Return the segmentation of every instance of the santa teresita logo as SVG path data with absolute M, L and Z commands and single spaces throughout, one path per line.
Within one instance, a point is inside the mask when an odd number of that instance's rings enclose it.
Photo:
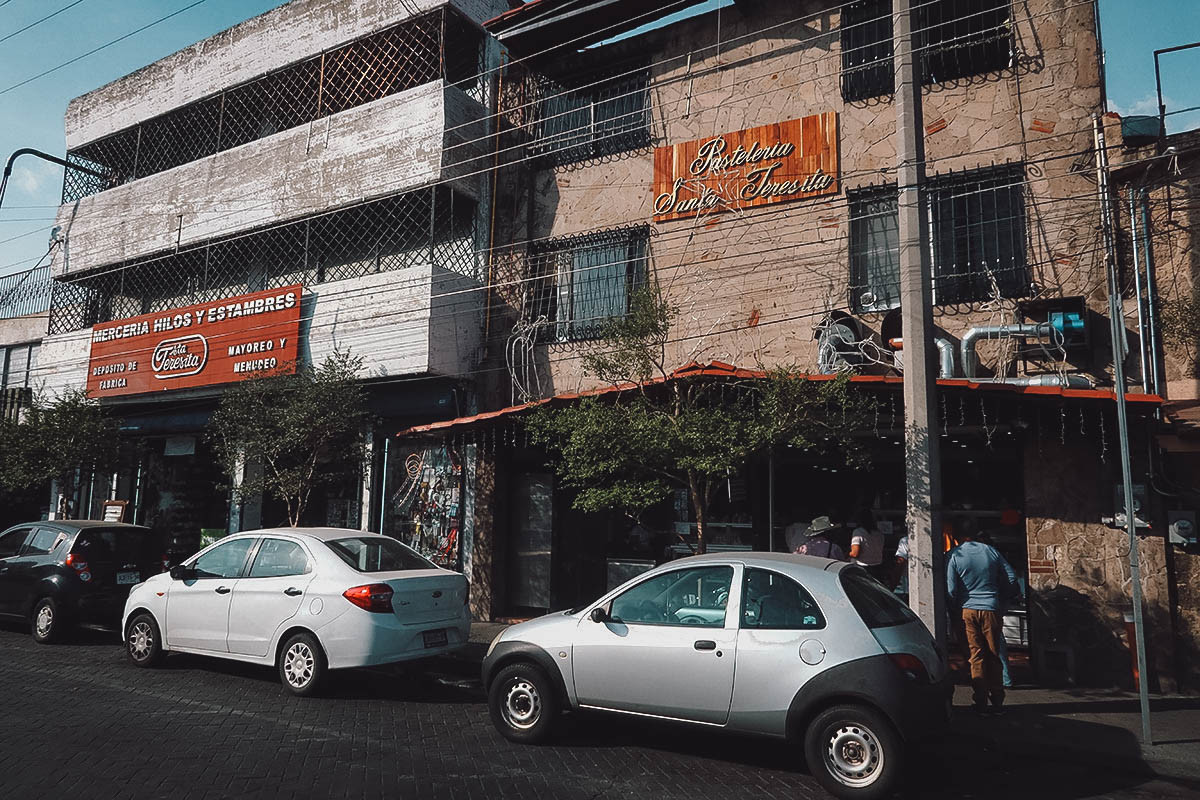
M 203 335 L 196 334 L 164 340 L 155 347 L 151 360 L 154 376 L 159 379 L 170 379 L 195 375 L 202 371 L 208 360 L 208 341 Z

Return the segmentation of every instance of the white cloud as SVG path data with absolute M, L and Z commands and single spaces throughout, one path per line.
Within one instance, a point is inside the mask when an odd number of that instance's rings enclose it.
M 1133 100 L 1126 104 L 1123 98 L 1119 100 L 1110 96 L 1108 102 L 1109 108 L 1123 117 L 1141 115 L 1156 116 L 1158 112 L 1158 104 L 1157 95 L 1148 94 L 1139 99 Z M 1169 97 L 1164 97 L 1164 102 L 1168 108 L 1174 107 L 1174 101 Z
M 12 181 L 14 187 L 32 199 L 40 198 L 43 194 L 53 191 L 59 179 L 61 167 L 40 160 L 36 160 L 31 156 L 26 156 L 23 163 L 18 162 L 13 171 Z

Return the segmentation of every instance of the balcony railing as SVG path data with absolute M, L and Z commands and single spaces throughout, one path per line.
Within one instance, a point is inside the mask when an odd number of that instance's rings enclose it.
M 50 307 L 52 282 L 49 264 L 0 278 L 0 319 L 9 319 L 45 313 Z
M 482 34 L 478 27 L 448 5 L 192 103 L 67 152 L 67 160 L 104 174 L 104 179 L 68 167 L 64 179 L 63 204 L 145 177 L 440 79 L 456 85 L 475 98 L 483 100 Z

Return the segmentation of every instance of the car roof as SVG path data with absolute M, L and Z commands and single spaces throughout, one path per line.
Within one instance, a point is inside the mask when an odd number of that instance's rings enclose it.
M 368 531 L 325 527 L 279 527 L 273 528 L 238 532 L 237 536 L 253 536 L 277 534 L 306 537 L 324 542 L 339 539 L 353 537 L 371 537 L 388 538 Z
M 100 520 L 41 520 L 21 523 L 10 527 L 25 527 L 30 526 L 49 527 L 72 531 L 84 530 L 91 528 L 124 529 L 147 531 L 151 529 L 140 525 Z
M 691 556 L 667 562 L 671 566 L 685 562 L 690 563 L 714 562 L 719 563 L 741 563 L 748 566 L 767 568 L 776 567 L 794 568 L 798 567 L 824 571 L 828 570 L 837 571 L 846 566 L 847 562 L 812 556 L 794 554 L 757 551 L 734 551 Z

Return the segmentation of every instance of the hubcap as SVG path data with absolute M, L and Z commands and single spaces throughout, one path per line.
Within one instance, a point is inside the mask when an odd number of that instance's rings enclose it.
M 130 631 L 129 642 L 129 649 L 134 658 L 139 661 L 144 660 L 149 656 L 153 645 L 153 633 L 148 623 L 143 621 L 135 624 Z
M 862 787 L 872 784 L 881 774 L 884 761 L 884 754 L 879 741 L 871 730 L 860 724 L 843 724 L 831 734 L 825 755 L 826 763 L 832 776 L 842 784 L 853 787 Z
M 527 680 L 519 678 L 511 683 L 505 699 L 504 710 L 504 715 L 508 724 L 515 728 L 524 730 L 532 727 L 539 721 L 542 708 L 540 697 L 535 686 Z
M 36 619 L 36 629 L 39 636 L 44 637 L 48 635 L 52 628 L 54 620 L 54 613 L 52 609 L 49 605 L 43 605 L 39 610 Z
M 284 671 L 286 679 L 291 686 L 297 688 L 304 688 L 311 680 L 314 673 L 315 660 L 311 649 L 305 642 L 297 642 L 287 650 L 284 660 Z

